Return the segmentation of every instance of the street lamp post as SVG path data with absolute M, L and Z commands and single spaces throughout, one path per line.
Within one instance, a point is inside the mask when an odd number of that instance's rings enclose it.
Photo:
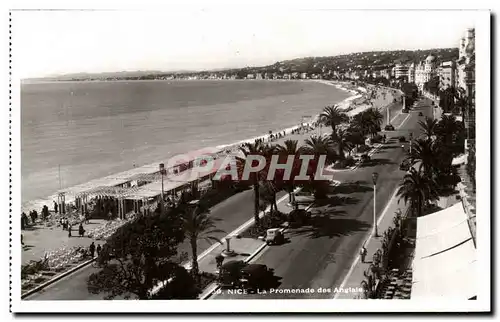
M 411 132 L 409 135 L 410 151 L 409 149 L 411 155 L 412 152 L 412 143 L 413 135 Z
M 373 209 L 373 223 L 374 237 L 378 237 L 378 231 L 376 219 L 376 184 L 379 174 L 376 172 L 375 171 L 372 175 L 373 182 L 374 186 L 374 193 L 373 202 L 374 200 Z
M 164 207 L 164 180 L 165 167 L 163 163 L 160 163 L 159 166 L 159 168 L 161 176 L 161 202 L 162 210 Z

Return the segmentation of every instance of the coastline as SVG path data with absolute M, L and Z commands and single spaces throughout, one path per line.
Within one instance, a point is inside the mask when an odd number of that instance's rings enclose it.
M 59 191 L 71 190 L 76 187 L 79 187 L 93 182 L 97 182 L 105 178 L 110 177 L 118 176 L 121 174 L 131 171 L 133 168 L 122 171 L 116 172 L 90 180 L 85 181 L 78 184 L 71 185 L 61 190 L 53 190 L 38 198 L 29 199 L 21 203 L 21 211 L 27 213 L 32 210 L 36 210 L 39 211 L 43 205 L 51 206 L 54 200 L 57 201 Z M 263 133 L 255 137 L 244 139 L 237 142 L 231 142 L 227 144 L 224 143 L 215 147 L 223 149 L 230 149 L 230 148 L 241 144 L 245 142 L 252 142 L 257 138 L 266 138 L 270 135 L 267 133 Z M 287 82 L 291 81 L 296 82 L 319 82 L 324 85 L 335 86 L 328 81 L 312 80 L 269 80 L 272 81 Z M 288 134 L 294 129 L 298 128 L 299 124 L 290 127 L 275 129 L 269 129 L 275 133 L 284 131 Z M 74 202 L 74 198 L 66 193 L 66 203 L 69 204 Z M 152 163 L 147 161 L 144 165 L 136 168 L 141 168 L 153 164 L 157 164 L 161 162 Z M 315 120 L 304 120 L 304 125 L 313 123 Z M 317 115 L 315 115 L 316 119 L 321 111 L 322 107 L 320 107 Z M 189 153 L 193 151 L 186 151 L 183 153 Z M 331 104 L 337 104 L 340 102 L 335 102 Z M 164 160 L 160 162 L 166 161 Z
M 268 81 L 273 81 L 286 82 L 290 81 L 303 82 L 313 82 L 322 84 L 328 86 L 332 86 L 345 92 L 352 94 L 352 95 L 339 102 L 334 102 L 333 105 L 344 106 L 348 105 L 352 101 L 358 98 L 362 91 L 352 89 L 337 81 L 318 80 L 314 79 L 315 80 L 265 80 Z M 48 195 L 49 196 L 27 201 L 21 203 L 21 211 L 28 212 L 34 209 L 38 211 L 44 205 L 50 206 L 55 199 L 56 201 L 60 190 Z M 226 144 L 217 145 L 216 148 L 221 149 L 223 153 L 231 153 L 242 144 L 248 142 L 253 142 L 257 139 L 268 139 L 270 135 L 269 132 L 258 136 Z M 86 185 L 93 181 L 101 180 L 107 177 L 118 176 L 120 174 L 133 170 L 129 168 L 129 170 L 116 173 L 80 184 L 75 185 L 65 188 L 69 190 L 78 186 Z M 277 129 L 272 129 L 272 134 L 283 132 L 288 135 L 294 130 L 300 128 L 299 124 L 290 127 Z M 302 125 L 311 127 L 317 121 L 322 110 L 322 108 L 317 112 L 319 113 L 304 121 Z M 74 202 L 74 197 L 67 195 L 66 198 L 66 203 L 69 204 Z M 149 164 L 157 164 L 161 161 L 154 163 Z M 261 80 L 252 80 L 256 82 Z M 187 151 L 184 153 L 188 153 L 192 151 Z M 148 165 L 144 165 L 145 168 Z

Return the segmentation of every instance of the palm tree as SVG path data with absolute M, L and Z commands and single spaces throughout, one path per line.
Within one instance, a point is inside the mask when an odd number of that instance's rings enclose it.
M 320 156 L 324 155 L 328 164 L 333 162 L 336 160 L 337 156 L 333 148 L 332 140 L 327 136 L 322 136 L 314 135 L 305 140 L 305 145 L 301 149 L 301 153 L 308 153 L 315 156 L 315 159 L 318 160 Z
M 278 210 L 276 196 L 277 192 L 279 192 L 276 186 L 273 181 L 265 181 L 260 183 L 261 187 L 260 188 L 260 198 L 263 203 L 263 209 L 265 209 L 269 204 L 270 206 L 270 212 L 273 213 L 273 211 L 277 211 Z
M 189 240 L 191 246 L 192 258 L 191 272 L 194 276 L 198 276 L 199 268 L 197 258 L 197 248 L 199 240 L 204 240 L 208 242 L 220 242 L 219 238 L 215 237 L 214 234 L 220 233 L 224 233 L 224 231 L 216 228 L 216 224 L 220 219 L 209 216 L 209 210 L 199 202 L 196 206 L 185 206 L 181 211 L 181 216 L 183 223 L 183 228 Z
M 365 141 L 363 133 L 357 128 L 355 124 L 351 124 L 347 130 L 347 135 L 346 139 L 347 149 L 349 150 L 349 154 L 354 148 L 355 147 L 359 147 L 357 146 L 362 145 L 366 142 Z
M 437 124 L 437 120 L 427 117 L 426 116 L 425 121 L 419 121 L 418 124 L 420 125 L 422 133 L 428 138 L 426 139 L 430 139 L 436 134 Z
M 453 139 L 458 133 L 460 131 L 461 125 L 460 123 L 456 121 L 455 116 L 451 115 L 443 115 L 441 119 L 436 126 L 436 133 L 438 137 L 442 143 L 451 145 L 453 143 Z
M 380 131 L 383 120 L 383 116 L 379 110 L 374 108 L 370 108 L 364 112 L 367 114 L 370 121 L 369 132 L 372 136 L 372 137 Z
M 295 157 L 299 155 L 300 151 L 301 151 L 297 140 L 287 140 L 282 144 L 284 145 L 278 145 L 276 149 L 276 150 L 280 155 L 288 157 L 289 156 L 293 156 Z M 289 194 L 289 203 L 292 203 L 294 201 L 294 197 L 293 192 L 295 187 L 294 186 L 293 176 L 286 182 L 286 186 Z
M 306 143 L 302 148 L 302 153 L 312 155 L 314 156 L 313 163 L 314 161 L 314 165 L 310 166 L 309 170 L 310 175 L 312 175 L 309 179 L 308 184 L 314 189 L 315 193 L 315 198 L 320 199 L 326 196 L 326 191 L 327 187 L 324 181 L 313 180 L 317 170 L 319 158 L 322 156 L 325 156 L 325 163 L 330 164 L 337 160 L 337 156 L 333 148 L 331 140 L 328 136 L 312 136 L 304 142 Z
M 367 118 L 363 112 L 362 112 L 353 116 L 350 126 L 356 129 L 357 132 L 361 133 L 364 138 L 368 133 L 369 123 L 369 122 L 368 118 Z
M 250 175 L 250 182 L 253 187 L 254 195 L 254 219 L 256 224 L 259 225 L 259 183 L 261 178 L 260 173 L 252 172 Z M 258 141 L 254 143 L 245 143 L 240 149 L 246 158 L 250 155 L 263 155 L 263 153 L 268 152 L 263 144 Z
M 361 132 L 363 136 L 370 134 L 373 136 L 378 133 L 381 129 L 381 125 L 383 121 L 383 115 L 377 109 L 373 108 L 369 108 L 369 109 L 357 114 L 353 117 L 352 123 L 351 125 L 356 128 L 360 132 Z
M 332 133 L 331 138 L 332 142 L 335 143 L 338 149 L 338 155 L 341 160 L 345 158 L 344 151 L 349 151 L 353 148 L 349 149 L 349 143 L 348 138 L 349 134 L 347 130 L 343 129 L 338 129 L 336 133 Z
M 420 173 L 423 168 L 425 175 L 429 178 L 431 178 L 436 167 L 438 154 L 437 148 L 437 144 L 428 139 L 416 139 L 412 144 L 412 148 L 411 152 L 412 153 L 408 152 L 408 158 L 412 166 L 413 165 L 420 162 L 419 169 Z
M 438 196 L 435 182 L 430 178 L 422 174 L 413 168 L 410 168 L 409 172 L 404 177 L 398 189 L 397 194 L 399 197 L 398 203 L 402 197 L 405 203 L 410 202 L 410 208 L 415 217 L 423 215 L 423 207 L 428 201 L 437 200 Z
M 319 117 L 320 121 L 326 126 L 331 126 L 332 130 L 332 133 L 336 133 L 336 126 L 342 123 L 347 122 L 349 118 L 348 117 L 337 105 L 333 106 L 326 106 L 323 110 Z

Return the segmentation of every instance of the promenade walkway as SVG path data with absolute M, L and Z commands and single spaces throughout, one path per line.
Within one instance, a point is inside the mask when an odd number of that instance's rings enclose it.
M 88 247 L 94 240 L 91 238 L 87 237 L 87 233 L 92 230 L 105 224 L 107 221 L 100 219 L 92 219 L 89 224 L 84 224 L 83 226 L 86 231 L 84 237 L 78 237 L 78 226 L 74 226 L 72 229 L 72 237 L 68 237 L 68 231 L 56 226 L 47 227 L 39 223 L 22 231 L 24 245 L 22 247 L 22 264 L 26 264 L 32 261 L 37 261 L 43 258 L 46 252 L 54 251 L 61 248 L 69 248 L 77 246 Z M 94 244 L 104 243 L 98 241 Z
M 373 230 L 369 234 L 364 244 L 367 251 L 367 255 L 365 259 L 365 263 L 362 263 L 359 254 L 356 257 L 349 270 L 334 296 L 334 299 L 353 299 L 362 298 L 363 294 L 356 291 L 348 291 L 353 289 L 357 290 L 361 288 L 361 283 L 365 278 L 364 273 L 369 267 L 372 262 L 373 255 L 380 249 L 382 249 L 382 237 L 384 233 L 389 227 L 394 226 L 393 221 L 397 211 L 400 209 L 404 215 L 407 209 L 407 207 L 402 199 L 398 205 L 398 198 L 396 195 L 396 190 L 383 211 L 377 222 L 378 234 L 381 237 L 374 237 Z

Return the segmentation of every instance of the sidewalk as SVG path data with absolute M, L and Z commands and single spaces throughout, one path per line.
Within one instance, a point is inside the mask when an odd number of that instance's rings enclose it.
M 364 245 L 367 251 L 366 262 L 362 264 L 359 254 L 357 256 L 342 283 L 338 288 L 339 292 L 335 292 L 334 299 L 355 299 L 363 296 L 360 283 L 365 279 L 364 273 L 369 267 L 372 261 L 372 257 L 378 249 L 382 249 L 382 237 L 384 233 L 389 227 L 393 226 L 393 219 L 397 210 L 401 209 L 403 215 L 406 211 L 406 206 L 403 202 L 399 204 L 395 192 L 394 193 L 379 219 L 377 223 L 379 237 L 373 237 L 373 230 Z M 351 287 L 354 291 L 349 291 Z M 358 246 L 361 248 L 362 244 Z
M 46 227 L 42 224 L 39 223 L 34 226 L 22 231 L 24 245 L 22 248 L 21 260 L 22 264 L 26 264 L 33 260 L 33 261 L 37 261 L 43 258 L 44 253 L 57 250 L 61 248 L 69 248 L 77 246 L 88 247 L 94 240 L 91 238 L 87 237 L 88 232 L 106 223 L 106 220 L 98 219 L 91 219 L 89 224 L 84 224 L 85 236 L 80 238 L 78 235 L 78 226 L 72 228 L 72 238 L 68 237 L 68 231 L 56 226 Z M 97 241 L 95 245 L 99 244 Z

